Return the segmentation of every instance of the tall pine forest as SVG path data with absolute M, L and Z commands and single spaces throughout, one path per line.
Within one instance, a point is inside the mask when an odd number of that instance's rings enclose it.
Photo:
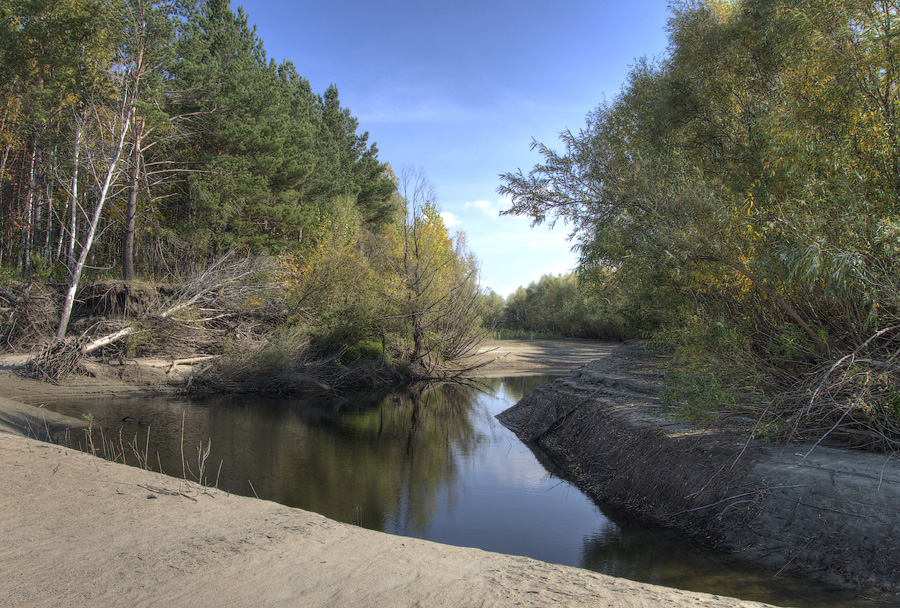
M 323 218 L 349 203 L 363 227 L 378 232 L 397 220 L 399 208 L 392 174 L 347 108 L 342 107 L 335 85 L 317 95 L 289 61 L 278 64 L 267 58 L 263 45 L 241 10 L 234 14 L 227 1 L 214 0 L 196 5 L 178 2 L 82 0 L 63 1 L 13 0 L 0 7 L 1 92 L 4 112 L 0 118 L 2 242 L 0 261 L 5 269 L 60 279 L 72 268 L 94 207 L 107 196 L 91 258 L 93 267 L 118 267 L 125 279 L 175 274 L 224 251 L 242 249 L 275 254 L 301 251 L 322 236 Z
M 227 0 L 11 0 L 0 5 L 0 268 L 5 279 L 60 285 L 59 292 L 30 298 L 4 291 L 13 311 L 4 325 L 5 346 L 14 346 L 28 325 L 40 325 L 34 313 L 40 300 L 65 297 L 55 334 L 60 342 L 85 328 L 71 328 L 70 319 L 86 301 L 103 297 L 83 287 L 97 280 L 125 282 L 127 291 L 140 292 L 140 283 L 172 283 L 169 300 L 148 311 L 159 321 L 187 312 L 204 320 L 258 315 L 270 343 L 315 343 L 318 357 L 397 357 L 425 372 L 470 350 L 477 325 L 477 263 L 461 235 L 450 235 L 440 216 L 432 187 L 422 173 L 405 169 L 396 175 L 341 100 L 334 84 L 319 95 L 291 62 L 272 61 L 241 8 L 234 13 Z M 137 336 L 153 332 L 124 329 L 134 347 L 146 347 Z M 231 325 L 226 333 L 237 337 L 255 331 Z M 216 348 L 242 350 L 238 337 Z

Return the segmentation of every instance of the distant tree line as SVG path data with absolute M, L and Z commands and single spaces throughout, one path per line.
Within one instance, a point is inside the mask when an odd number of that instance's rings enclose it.
M 520 287 L 502 303 L 502 312 L 496 316 L 497 327 L 507 331 L 507 335 L 517 335 L 521 332 L 528 335 L 553 336 L 606 340 L 617 340 L 641 336 L 641 329 L 633 325 L 626 309 L 618 304 L 617 298 L 610 298 L 611 290 L 598 291 L 593 285 L 579 281 L 577 273 L 548 274 L 525 287 Z

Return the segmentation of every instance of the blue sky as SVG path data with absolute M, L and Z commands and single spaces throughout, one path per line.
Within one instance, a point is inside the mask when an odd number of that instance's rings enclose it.
M 271 58 L 292 61 L 318 94 L 334 83 L 338 88 L 342 105 L 348 108 L 379 148 L 379 158 L 393 166 L 398 174 L 404 167 L 421 168 L 434 185 L 449 228 L 466 232 L 469 245 L 481 261 L 482 283 L 504 296 L 546 274 L 567 272 L 577 265 L 564 226 L 530 228 L 528 219 L 497 216 L 509 204 L 496 193 L 501 173 L 531 168 L 540 158 L 529 149 L 532 138 L 557 148 L 558 134 L 568 128 L 577 132 L 589 112 L 619 92 L 636 57 L 659 57 L 666 49 L 667 0 L 606 1 L 602 0 L 386 0 L 375 2 L 344 0 L 232 0 L 232 8 L 243 6 Z

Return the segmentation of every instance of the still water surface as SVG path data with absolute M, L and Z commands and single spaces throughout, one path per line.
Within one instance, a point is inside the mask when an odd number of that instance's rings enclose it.
M 149 461 L 169 475 L 197 478 L 199 445 L 211 442 L 204 473 L 207 483 L 233 493 L 263 498 L 376 530 L 449 544 L 525 556 L 661 585 L 762 601 L 782 606 L 819 607 L 875 606 L 869 600 L 736 562 L 728 557 L 694 549 L 684 536 L 631 520 L 609 508 L 601 508 L 559 476 L 544 455 L 524 444 L 493 418 L 550 377 L 486 379 L 480 387 L 454 385 L 419 393 L 400 392 L 379 400 L 334 401 L 227 396 L 192 401 L 170 396 L 135 399 L 104 399 L 50 404 L 48 408 L 77 417 L 88 413 L 107 439 L 126 445 L 136 437 L 144 450 L 149 429 Z

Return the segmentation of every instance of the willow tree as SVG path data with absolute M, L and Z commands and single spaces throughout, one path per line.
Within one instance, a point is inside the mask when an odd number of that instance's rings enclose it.
M 689 3 L 676 8 L 670 21 L 671 53 L 656 63 L 639 61 L 620 95 L 592 112 L 580 133 L 563 132 L 563 152 L 535 143 L 544 160 L 528 173 L 507 173 L 500 191 L 514 200 L 510 212 L 530 216 L 535 222 L 564 219 L 574 228 L 584 272 L 605 264 L 636 284 L 651 281 L 659 288 L 686 295 L 702 293 L 713 306 L 742 309 L 736 318 L 761 305 L 796 326 L 819 357 L 830 352 L 828 317 L 823 287 L 835 274 L 804 260 L 804 251 L 817 252 L 816 243 L 827 242 L 838 264 L 838 244 L 861 243 L 856 232 L 861 217 L 873 218 L 870 197 L 858 189 L 854 170 L 866 169 L 867 182 L 873 174 L 863 154 L 848 153 L 848 144 L 829 146 L 843 129 L 847 142 L 862 143 L 862 123 L 872 123 L 868 138 L 880 129 L 890 132 L 891 116 L 867 106 L 889 94 L 893 68 L 887 56 L 867 71 L 883 79 L 881 89 L 860 77 L 846 79 L 853 64 L 848 48 L 873 60 L 877 57 L 863 52 L 863 39 L 883 50 L 888 40 L 873 44 L 881 34 L 860 25 L 868 9 L 841 10 L 765 0 Z M 827 95 L 809 95 L 810 90 L 825 91 L 831 81 L 841 83 Z M 852 99 L 848 116 L 839 116 L 836 110 Z M 893 192 L 893 184 L 879 182 L 881 193 Z M 839 42 L 851 33 L 856 40 Z M 826 13 L 828 26 L 818 23 Z
M 639 61 L 619 95 L 590 114 L 582 131 L 563 133 L 563 151 L 535 143 L 544 160 L 529 172 L 507 173 L 500 190 L 514 201 L 510 212 L 529 216 L 536 222 L 564 219 L 574 228 L 584 274 L 603 265 L 636 291 L 652 288 L 650 301 L 677 312 L 668 320 L 685 328 L 701 317 L 711 335 L 714 324 L 742 335 L 742 343 L 777 367 L 797 361 L 822 365 L 822 373 L 804 398 L 845 397 L 845 405 L 829 408 L 815 418 L 836 425 L 844 421 L 896 429 L 898 425 L 866 422 L 881 412 L 896 422 L 894 401 L 900 377 L 895 361 L 900 343 L 900 205 L 900 132 L 896 126 L 900 107 L 900 51 L 896 36 L 900 23 L 900 6 L 889 0 L 851 0 L 823 3 L 767 0 L 709 1 L 677 4 L 670 22 L 670 53 L 656 62 Z
M 321 209 L 315 226 L 304 238 L 306 247 L 280 258 L 295 319 L 306 325 L 306 334 L 320 351 L 339 356 L 351 349 L 369 352 L 380 340 L 382 356 L 390 355 L 407 364 L 412 375 L 429 377 L 460 372 L 467 365 L 458 363 L 474 352 L 483 336 L 480 324 L 483 307 L 477 279 L 478 265 L 461 232 L 451 236 L 441 217 L 434 191 L 422 172 L 404 171 L 398 180 L 399 190 L 392 204 L 404 210 L 389 226 L 373 226 L 366 210 L 353 195 L 344 195 Z

